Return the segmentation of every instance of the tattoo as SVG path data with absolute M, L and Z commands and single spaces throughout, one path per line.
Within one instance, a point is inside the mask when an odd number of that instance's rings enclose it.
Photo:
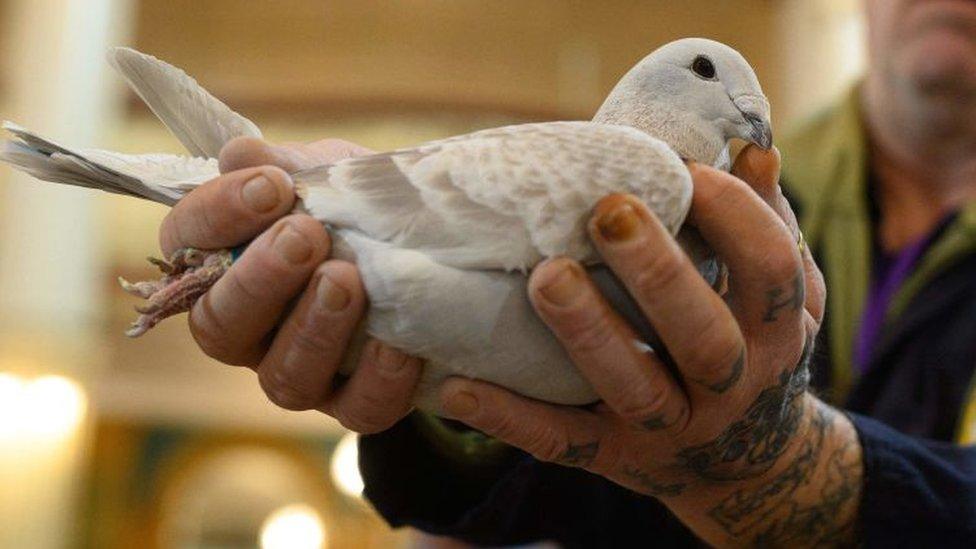
M 681 494 L 687 485 L 684 483 L 664 484 L 650 476 L 649 474 L 635 467 L 625 466 L 622 470 L 623 475 L 639 487 L 641 492 L 647 495 L 654 496 L 675 496 Z
M 792 463 L 773 479 L 756 490 L 738 490 L 709 511 L 709 515 L 730 535 L 739 538 L 752 536 L 752 545 L 764 547 L 821 546 L 849 545 L 855 538 L 855 518 L 853 513 L 847 514 L 842 512 L 848 505 L 856 504 L 859 493 L 858 472 L 860 465 L 855 443 L 849 442 L 831 452 L 823 461 L 828 480 L 811 502 L 800 501 L 797 493 L 801 488 L 809 485 L 823 453 L 826 441 L 834 423 L 833 412 L 821 404 L 810 421 L 811 434 Z
M 643 428 L 650 431 L 660 430 L 666 428 L 668 424 L 665 422 L 663 414 L 660 414 L 649 417 L 640 423 Z
M 801 270 L 793 280 L 789 291 L 782 288 L 775 288 L 766 292 L 767 308 L 763 318 L 763 322 L 773 322 L 777 320 L 779 311 L 783 310 L 798 311 L 802 309 L 805 299 L 805 289 L 804 272 Z
M 812 422 L 812 438 L 805 441 L 797 456 L 787 469 L 770 482 L 764 485 L 758 490 L 751 492 L 739 490 L 720 502 L 717 506 L 709 511 L 709 515 L 719 523 L 725 531 L 735 536 L 739 536 L 757 523 L 762 524 L 767 516 L 778 510 L 785 497 L 807 482 L 816 465 L 816 458 L 822 449 L 826 430 L 834 419 L 819 410 Z
M 740 379 L 744 370 L 745 360 L 745 349 L 740 352 L 739 356 L 733 365 L 732 370 L 728 378 L 717 383 L 709 384 L 699 380 L 694 380 L 703 385 L 712 391 L 719 394 L 726 392 L 730 388 Z
M 562 454 L 556 461 L 563 465 L 577 467 L 587 467 L 594 461 L 599 449 L 599 442 L 595 441 L 590 443 L 578 445 L 570 444 Z
M 812 341 L 808 341 L 802 353 L 800 364 L 791 371 L 785 371 L 780 375 L 779 383 L 762 391 L 745 413 L 743 418 L 731 424 L 716 438 L 708 443 L 683 449 L 677 453 L 679 464 L 704 479 L 716 481 L 745 479 L 757 476 L 768 471 L 785 450 L 796 432 L 803 414 L 801 396 L 805 393 L 809 380 L 808 364 L 812 349 Z

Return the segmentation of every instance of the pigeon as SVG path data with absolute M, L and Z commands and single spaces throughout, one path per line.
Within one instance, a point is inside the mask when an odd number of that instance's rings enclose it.
M 591 121 L 529 123 L 488 129 L 397 150 L 352 158 L 291 174 L 298 199 L 296 210 L 314 216 L 332 230 L 334 257 L 356 262 L 370 303 L 358 346 L 368 335 L 425 361 L 415 398 L 418 408 L 438 412 L 437 388 L 449 375 L 489 381 L 531 398 L 562 405 L 585 405 L 599 398 L 531 307 L 526 290 L 529 271 L 546 258 L 565 256 L 582 262 L 614 308 L 637 329 L 639 349 L 666 356 L 666 350 L 620 282 L 604 265 L 587 237 L 586 224 L 594 204 L 610 193 L 631 193 L 643 201 L 677 239 L 707 280 L 717 288 L 725 267 L 691 227 L 684 226 L 693 193 L 687 160 L 729 169 L 731 144 L 738 139 L 769 149 L 772 145 L 770 105 L 750 64 L 733 48 L 709 39 L 686 38 L 662 46 L 637 63 L 612 90 Z M 39 179 L 124 194 L 171 205 L 196 187 L 218 175 L 217 156 L 225 143 L 240 136 L 262 137 L 258 127 L 211 95 L 180 69 L 130 48 L 113 48 L 107 59 L 192 156 L 156 154 L 128 155 L 108 151 L 65 147 L 9 122 L 3 125 L 14 137 L 3 144 L 0 158 Z M 140 336 L 164 318 L 187 310 L 233 263 L 234 251 L 187 249 L 166 260 L 151 259 L 164 273 L 160 280 L 132 283 L 119 279 L 125 290 L 146 300 L 127 335 Z M 352 350 L 339 371 L 347 375 L 354 370 L 358 353 Z

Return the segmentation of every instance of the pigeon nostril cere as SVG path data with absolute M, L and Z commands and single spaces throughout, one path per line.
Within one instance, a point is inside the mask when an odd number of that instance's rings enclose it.
M 263 175 L 258 175 L 247 182 L 242 189 L 242 197 L 244 202 L 250 209 L 256 213 L 265 213 L 270 211 L 278 205 L 279 201 L 278 192 L 273 182 Z
M 273 245 L 275 250 L 286 262 L 297 265 L 303 263 L 309 259 L 312 254 L 313 250 L 311 245 L 307 239 L 291 226 L 287 225 L 278 232 Z

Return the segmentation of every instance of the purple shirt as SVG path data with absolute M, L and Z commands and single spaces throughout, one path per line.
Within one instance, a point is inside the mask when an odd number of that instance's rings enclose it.
M 866 372 L 884 325 L 886 315 L 892 300 L 903 284 L 914 271 L 918 263 L 934 242 L 936 238 L 955 216 L 953 214 L 945 217 L 931 233 L 909 244 L 893 254 L 887 254 L 881 250 L 880 246 L 875 242 L 874 260 L 869 291 L 861 318 L 860 326 L 854 344 L 854 363 L 861 374 Z

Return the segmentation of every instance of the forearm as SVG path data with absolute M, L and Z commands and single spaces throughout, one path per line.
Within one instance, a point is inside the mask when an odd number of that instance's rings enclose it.
M 769 546 L 773 547 L 850 546 L 856 543 L 858 510 L 860 503 L 863 481 L 862 450 L 854 426 L 846 416 L 807 394 L 803 402 L 806 412 L 790 449 L 780 457 L 768 472 L 758 477 L 739 482 L 709 481 L 692 495 L 668 504 L 687 526 L 703 539 L 716 546 Z

